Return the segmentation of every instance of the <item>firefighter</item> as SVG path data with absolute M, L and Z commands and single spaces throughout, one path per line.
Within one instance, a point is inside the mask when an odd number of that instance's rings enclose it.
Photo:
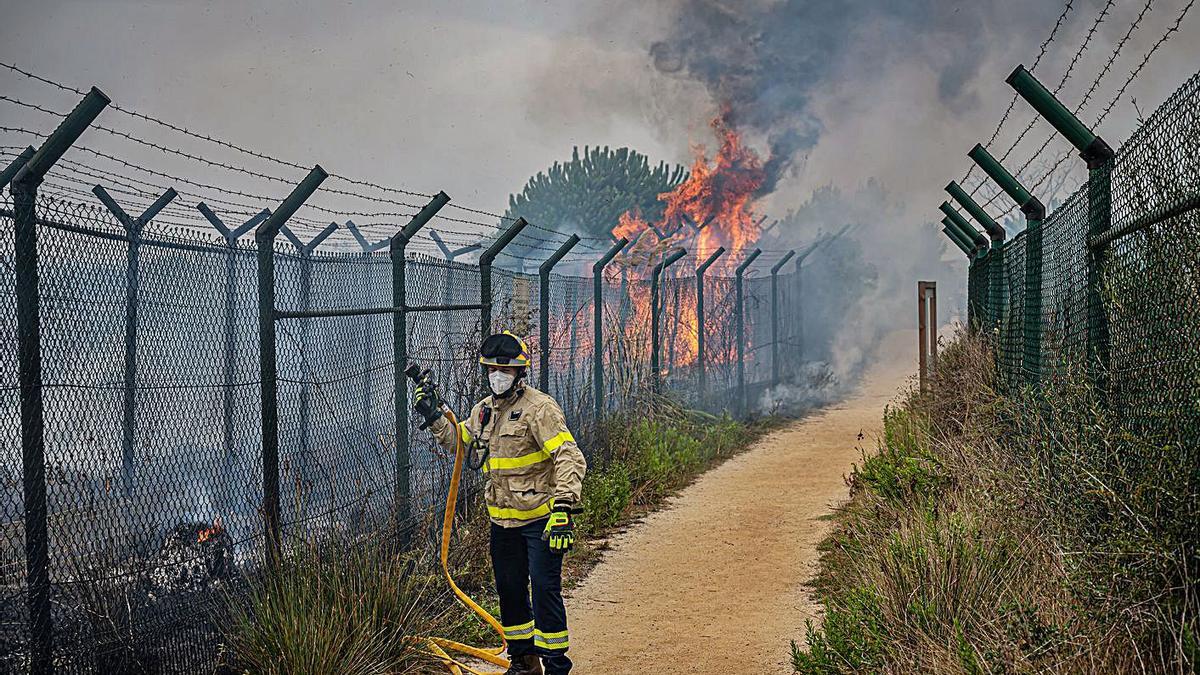
M 456 430 L 442 414 L 443 405 L 428 377 L 415 388 L 414 409 L 426 420 L 440 445 L 453 449 L 458 433 L 486 476 L 485 499 L 490 519 L 490 550 L 503 628 L 511 664 L 509 675 L 540 675 L 544 664 L 546 675 L 565 675 L 572 666 L 566 654 L 569 644 L 561 580 L 563 558 L 574 542 L 573 514 L 579 513 L 580 495 L 586 464 L 556 400 L 523 381 L 530 363 L 528 348 L 521 339 L 507 331 L 487 337 L 480 347 L 480 363 L 486 367 L 491 395 L 479 402 Z

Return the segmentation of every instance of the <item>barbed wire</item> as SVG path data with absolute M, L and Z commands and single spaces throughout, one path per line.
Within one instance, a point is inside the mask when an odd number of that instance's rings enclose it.
M 1106 118 L 1126 92 L 1130 84 L 1135 81 L 1156 52 L 1178 31 L 1183 21 L 1195 4 L 1197 0 L 1189 0 L 1177 17 L 1175 21 L 1149 49 L 1096 119 L 1091 128 L 1096 129 Z M 1045 183 L 1072 154 L 1067 153 L 1056 160 L 1028 189 L 1033 192 Z M 1021 175 L 1037 158 L 1057 135 L 1050 135 L 1034 155 L 1018 169 L 1017 175 Z M 1018 208 L 1015 204 L 1002 214 L 1006 216 Z M 1083 102 L 1075 110 L 1076 115 L 1082 110 Z M 985 207 L 997 197 L 992 198 Z
M 163 127 L 186 136 L 214 144 L 255 158 L 306 172 L 311 168 L 246 148 L 234 143 L 208 135 L 191 131 L 186 128 L 122 106 L 111 101 L 109 107 L 119 112 Z M 430 199 L 433 195 L 401 188 L 396 188 L 358 179 L 354 179 L 334 172 L 328 172 L 329 177 L 359 186 L 416 197 Z M 23 76 L 67 92 L 82 96 L 86 95 L 84 91 L 46 78 L 9 63 L 0 62 L 0 66 Z M 514 222 L 515 218 L 451 202 L 448 207 L 495 218 Z M 159 149 L 163 151 L 199 159 L 193 155 L 129 136 L 105 127 L 104 130 Z M 324 191 L 357 197 L 370 200 L 403 205 L 410 208 L 420 208 L 401 202 L 341 191 L 326 187 Z M 286 179 L 214 162 L 214 164 L 259 177 L 291 184 L 295 183 Z M 568 234 L 540 224 L 530 223 L 530 227 L 561 236 L 569 236 Z M 603 240 L 598 237 L 587 237 L 592 240 Z
M 294 187 L 296 180 L 255 171 L 214 160 L 136 137 L 129 133 L 100 124 L 93 124 L 91 127 L 155 150 L 221 169 L 246 175 L 257 178 Z M 422 206 L 409 203 L 342 190 L 336 188 L 324 187 L 322 192 L 382 203 L 396 205 L 419 210 Z M 0 100 L 63 119 L 66 114 L 8 96 L 0 94 Z
M 1099 14 L 1090 27 L 1076 52 L 1072 58 L 1052 93 L 1057 96 L 1062 90 L 1069 79 L 1084 53 L 1115 3 L 1115 0 L 1107 0 Z M 1042 120 L 1041 115 L 1035 114 L 1027 125 L 999 159 L 1001 163 L 1006 160 L 1034 126 Z
M 218 168 L 289 186 L 295 185 L 294 180 L 229 164 L 137 137 L 130 133 L 95 123 L 94 128 L 146 147 Z M 236 189 L 224 188 L 150 168 L 93 148 L 78 145 L 73 147 L 131 170 L 206 190 L 272 204 L 280 199 Z M 172 123 L 111 103 L 110 107 L 124 114 L 165 127 L 175 132 L 286 167 L 307 171 L 308 167 L 252 150 L 206 134 L 196 133 Z M 563 240 L 553 240 L 530 233 L 530 229 L 566 238 L 571 234 L 527 220 L 527 228 L 516 242 L 517 249 L 555 251 Z M 411 218 L 412 214 L 387 211 L 336 210 L 307 201 L 304 206 L 329 215 L 368 218 Z M 28 78 L 80 96 L 86 94 L 82 90 L 59 83 L 11 64 L 0 62 L 1 66 Z M 417 209 L 417 205 L 334 188 L 322 188 L 323 192 Z M 593 253 L 604 252 L 611 244 L 611 238 L 579 233 L 580 245 Z M 439 214 L 435 215 L 436 220 L 482 228 L 484 233 L 495 233 L 499 225 Z M 0 95 L 0 100 L 61 119 L 64 114 L 36 103 L 31 103 L 6 95 Z M 390 190 L 410 196 L 430 197 L 424 193 L 392 188 L 331 173 L 329 177 L 382 190 Z M 450 202 L 446 207 L 498 219 L 499 222 L 514 221 L 513 217 Z M 210 197 L 207 201 L 226 207 L 244 210 L 243 215 L 255 214 L 261 207 Z M 46 134 L 15 127 L 0 127 L 0 131 L 24 133 L 44 139 Z M 376 227 L 398 227 L 393 223 L 370 223 L 356 226 L 361 232 Z M 304 222 L 314 229 L 324 229 L 325 223 L 293 217 L 296 222 Z M 125 176 L 126 179 L 163 191 L 167 187 Z M 116 174 L 105 172 L 116 185 Z M 207 224 L 197 219 L 197 223 L 207 231 Z M 103 171 L 95 167 L 88 167 L 93 171 Z M 572 255 L 583 255 L 573 250 Z M 473 236 L 459 231 L 464 236 Z
M 1116 0 L 1106 0 L 1105 4 L 1086 32 L 1080 44 L 1052 93 L 1058 95 L 1066 84 L 1078 63 L 1114 4 Z M 1043 121 L 1042 117 L 1035 112 L 1028 123 L 1015 139 L 1007 148 L 998 161 L 1002 163 L 1009 157 L 1014 150 L 1035 126 Z M 985 208 L 1005 193 L 997 186 L 991 184 L 983 177 L 980 182 L 970 191 L 971 196 L 975 196 L 985 185 L 991 185 L 991 194 L 985 203 Z
M 1133 33 L 1137 30 L 1152 7 L 1154 0 L 1148 0 L 1116 46 L 1097 77 L 1089 88 L 1083 95 L 1075 110 L 1076 115 L 1086 106 L 1101 81 L 1109 72 L 1126 44 L 1130 40 Z
M 1074 0 L 1067 0 L 1062 11 L 1059 15 L 1048 37 L 1041 43 L 1038 54 L 1030 68 L 1031 72 L 1035 71 L 1046 54 L 1049 46 L 1056 36 L 1066 17 L 1073 7 Z M 996 140 L 1015 107 L 1018 95 L 1014 93 L 999 121 L 985 145 L 989 146 Z M 965 186 L 975 168 L 974 163 L 970 163 L 967 170 L 959 182 Z
M 118 175 L 84 164 L 64 159 L 60 161 L 68 171 L 55 173 L 48 177 L 45 184 L 59 190 L 66 201 L 81 201 L 80 206 L 90 206 L 95 196 L 90 190 L 62 184 L 63 180 L 89 188 L 97 183 L 80 177 L 109 182 L 101 186 L 115 195 L 154 200 L 167 190 L 165 186 Z M 212 225 L 197 213 L 173 201 L 149 225 L 166 225 L 209 232 Z M 562 243 L 523 234 L 516 240 L 517 248 L 525 251 L 534 250 L 554 253 Z M 298 218 L 294 215 L 287 223 L 296 235 L 311 235 L 323 230 L 329 223 Z M 439 235 L 445 243 L 458 246 L 485 243 L 485 238 L 475 237 L 462 233 L 441 231 Z M 249 205 L 209 198 L 210 203 L 248 209 L 244 211 L 227 211 L 224 213 L 242 216 L 253 216 L 263 209 Z M 410 245 L 418 245 L 425 251 L 441 253 L 432 238 L 427 235 L 413 241 Z M 399 226 L 393 223 L 369 223 L 355 226 L 360 232 L 386 227 L 395 231 Z M 596 254 L 596 250 L 589 247 L 586 251 L 572 250 L 567 257 L 579 257 Z M 507 248 L 500 255 L 523 260 L 527 257 Z M 203 201 L 196 195 L 176 190 L 180 198 Z M 125 180 L 140 183 L 151 190 L 127 184 Z M 543 246 L 523 239 L 531 239 L 536 242 L 555 244 L 552 246 Z M 7 156 L 17 156 L 16 152 L 5 152 Z M 163 218 L 164 213 L 175 219 Z M 15 149 L 21 146 L 3 146 Z M 579 246 L 586 246 L 581 240 Z

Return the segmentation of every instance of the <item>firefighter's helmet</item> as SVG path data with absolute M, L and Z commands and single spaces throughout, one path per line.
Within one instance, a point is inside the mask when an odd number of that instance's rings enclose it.
M 484 340 L 481 346 L 479 362 L 484 365 L 512 367 L 529 367 L 531 362 L 528 348 L 524 341 L 508 330 L 491 335 Z

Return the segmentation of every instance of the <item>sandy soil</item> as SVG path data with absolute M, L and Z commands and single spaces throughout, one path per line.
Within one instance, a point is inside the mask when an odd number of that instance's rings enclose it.
M 882 411 L 915 368 L 916 334 L 902 333 L 888 340 L 879 362 L 852 398 L 762 438 L 752 449 L 709 472 L 670 501 L 669 505 L 612 540 L 613 548 L 568 599 L 571 655 L 580 674 L 687 673 L 710 674 L 791 672 L 789 640 L 803 638 L 805 619 L 816 619 L 819 609 L 804 585 L 816 569 L 818 543 L 828 531 L 828 521 L 820 518 L 847 495 L 844 478 L 864 447 L 873 447 L 881 426 Z

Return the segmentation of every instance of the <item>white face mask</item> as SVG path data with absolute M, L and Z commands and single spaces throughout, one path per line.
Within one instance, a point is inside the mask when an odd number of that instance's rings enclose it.
M 515 375 L 511 373 L 499 370 L 489 371 L 488 378 L 489 386 L 494 394 L 498 396 L 507 393 L 511 388 L 515 381 Z

